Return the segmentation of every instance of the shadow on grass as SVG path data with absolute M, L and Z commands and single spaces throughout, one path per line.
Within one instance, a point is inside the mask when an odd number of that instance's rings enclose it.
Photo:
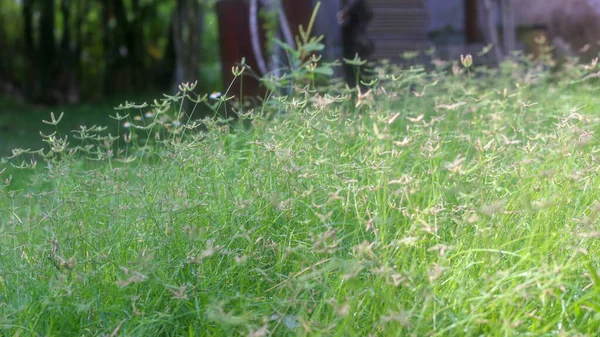
M 157 94 L 148 94 L 126 99 L 122 97 L 117 97 L 103 100 L 98 102 L 50 107 L 43 107 L 17 103 L 7 97 L 0 97 L 0 159 L 10 155 L 12 149 L 19 148 L 37 150 L 46 146 L 39 133 L 50 134 L 56 131 L 60 136 L 68 135 L 71 140 L 72 130 L 77 130 L 82 125 L 90 126 L 95 125 L 108 127 L 107 131 L 115 135 L 118 127 L 118 122 L 110 118 L 109 115 L 115 115 L 114 107 L 126 101 L 145 102 L 151 102 L 154 98 L 161 97 Z M 43 123 L 42 120 L 50 120 L 51 111 L 57 117 L 64 112 L 64 117 L 57 127 Z

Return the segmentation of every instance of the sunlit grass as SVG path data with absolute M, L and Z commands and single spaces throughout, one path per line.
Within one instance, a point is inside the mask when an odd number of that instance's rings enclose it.
M 552 73 L 522 60 L 496 70 L 472 68 L 469 75 L 457 62 L 428 71 L 385 66 L 368 92 L 297 90 L 289 99 L 275 99 L 242 117 L 246 124 L 207 119 L 194 128 L 168 105 L 118 110 L 119 138 L 110 139 L 100 130 L 75 138 L 46 137 L 47 149 L 38 155 L 21 154 L 9 162 L 25 168 L 3 172 L 0 201 L 0 330 L 4 335 L 221 336 L 388 336 L 403 335 L 428 336 L 595 335 L 600 328 L 600 279 L 598 275 L 599 156 L 597 79 L 583 77 L 597 70 L 573 65 L 564 72 Z M 141 112 L 153 112 L 152 119 L 133 120 Z M 27 176 L 17 173 L 36 163 L 36 170 Z

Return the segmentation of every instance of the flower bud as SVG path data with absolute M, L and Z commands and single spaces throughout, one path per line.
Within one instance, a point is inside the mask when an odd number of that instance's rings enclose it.
M 472 55 L 470 54 L 465 55 L 467 56 L 461 55 L 460 57 L 462 65 L 466 68 L 470 68 L 472 65 L 473 60 L 472 59 Z

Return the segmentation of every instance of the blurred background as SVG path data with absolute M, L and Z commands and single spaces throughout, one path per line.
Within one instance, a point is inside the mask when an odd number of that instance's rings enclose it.
M 256 62 L 250 43 L 248 0 L 0 0 L 0 95 L 4 104 L 8 101 L 46 106 L 95 102 L 108 97 L 127 97 L 164 92 L 173 93 L 182 81 L 199 80 L 199 90 L 203 92 L 222 91 L 229 83 L 231 66 L 245 57 L 250 65 Z M 324 0 L 316 23 L 315 34 L 325 34 L 326 58 L 332 60 L 343 56 L 343 40 L 336 14 L 352 2 L 366 2 L 373 16 L 368 25 L 368 35 L 376 47 L 372 59 L 385 58 L 400 60 L 399 55 L 408 50 L 436 47 L 436 57 L 451 59 L 467 53 L 474 53 L 489 43 L 497 43 L 499 53 L 491 54 L 495 62 L 519 48 L 534 52 L 533 39 L 542 35 L 561 52 L 587 57 L 597 55 L 600 30 L 600 0 Z M 295 33 L 299 24 L 307 24 L 316 0 L 283 1 L 280 7 L 286 14 Z M 270 50 L 266 41 L 275 36 L 268 12 L 263 10 L 258 13 L 263 50 Z M 259 5 L 278 0 L 258 0 Z
M 219 53 L 216 24 L 215 1 L 161 0 L 0 0 L 0 93 L 17 101 L 49 105 L 95 101 L 105 97 L 134 95 L 146 92 L 169 91 L 175 80 L 175 69 L 187 66 L 192 61 L 195 65 L 194 69 L 184 69 L 193 74 L 192 79 L 202 78 L 205 86 L 215 87 L 219 85 Z
M 19 146 L 37 148 L 41 144 L 38 133 L 50 111 L 66 112 L 60 127 L 66 133 L 83 125 L 106 125 L 116 130 L 117 126 L 108 116 L 116 105 L 126 100 L 140 102 L 162 97 L 161 93 L 176 94 L 179 83 L 198 80 L 197 93 L 226 92 L 239 93 L 240 80 L 233 82 L 231 67 L 244 60 L 249 67 L 243 81 L 244 94 L 250 96 L 263 92 L 257 77 L 287 64 L 285 53 L 277 52 L 273 37 L 289 42 L 290 35 L 298 35 L 298 25 L 306 27 L 316 3 L 321 3 L 314 25 L 313 35 L 324 35 L 325 50 L 321 52 L 325 62 L 353 57 L 356 53 L 371 60 L 387 59 L 397 63 L 427 63 L 433 59 L 458 60 L 462 54 L 475 54 L 475 64 L 496 64 L 517 51 L 538 55 L 542 47 L 551 47 L 555 56 L 578 58 L 585 62 L 597 56 L 600 43 L 600 0 L 321 0 L 153 0 L 0 0 L 0 158 Z M 483 57 L 479 52 L 490 44 L 495 47 Z M 333 77 L 344 78 L 344 69 L 337 69 Z M 259 61 L 272 65 L 261 72 Z M 409 53 L 413 50 L 435 50 L 427 53 Z M 281 20 L 287 21 L 287 32 Z

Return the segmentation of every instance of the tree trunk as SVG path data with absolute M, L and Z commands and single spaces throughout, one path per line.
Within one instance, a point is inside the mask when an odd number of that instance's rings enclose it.
M 353 59 L 357 56 L 363 60 L 368 60 L 373 53 L 375 48 L 374 43 L 369 36 L 367 32 L 368 26 L 373 18 L 373 11 L 366 0 L 349 0 L 338 14 L 338 19 L 341 26 L 343 49 L 343 55 L 345 59 Z M 345 81 L 350 87 L 361 86 L 360 82 L 366 66 L 355 67 L 344 62 Z
M 487 43 L 491 43 L 493 46 L 493 51 L 497 62 L 501 62 L 504 56 L 502 51 L 502 47 L 499 42 L 498 34 L 497 32 L 496 25 L 493 14 L 494 10 L 492 0 L 483 0 L 483 4 L 482 8 L 483 12 L 482 18 L 484 25 L 484 35 Z
M 55 25 L 55 0 L 44 0 L 42 2 L 39 31 L 39 57 L 38 61 L 40 73 L 41 95 L 41 100 L 45 103 L 55 103 L 54 81 L 54 77 L 56 70 L 57 63 L 56 52 L 56 44 L 54 35 Z
M 516 36 L 515 28 L 513 0 L 500 0 L 502 9 L 503 30 L 504 50 L 505 55 L 511 55 L 516 48 L 515 43 Z
M 331 62 L 343 59 L 343 44 L 341 30 L 340 26 L 336 20 L 332 20 L 332 18 L 336 18 L 343 6 L 341 0 L 331 0 L 327 1 L 321 1 L 321 6 L 316 19 L 314 36 L 325 35 L 324 43 L 327 46 L 323 52 L 326 61 Z M 343 76 L 343 71 L 341 67 L 334 67 L 335 72 L 334 77 L 338 78 Z M 311 0 L 311 8 L 313 8 L 319 0 Z M 305 29 L 308 23 L 302 23 Z M 293 24 L 291 29 L 298 29 Z
M 193 82 L 198 80 L 199 76 L 198 67 L 199 69 L 201 46 L 201 40 L 204 24 L 204 18 L 202 8 L 197 0 L 177 0 L 173 24 L 173 38 L 175 54 L 175 62 L 174 85 L 176 92 L 179 85 L 184 82 Z
M 7 73 L 6 69 L 10 69 L 9 63 L 2 53 L 0 53 L 0 90 L 2 90 L 1 85 L 2 87 L 2 79 L 5 79 L 7 75 L 5 74 Z M 7 41 L 7 37 L 3 25 L 0 25 L 0 48 L 3 49 L 9 47 L 4 45 L 4 41 Z M 0 14 L 0 20 L 3 20 L 2 16 Z
M 160 72 L 158 78 L 164 84 L 166 83 L 168 88 L 170 88 L 166 90 L 171 90 L 173 87 L 175 92 L 177 89 L 177 85 L 173 86 L 173 83 L 176 83 L 175 78 L 176 61 L 175 48 L 175 37 L 174 28 L 175 22 L 172 22 L 169 28 L 168 35 L 168 39 L 163 51 L 163 57 L 160 63 Z
M 70 24 L 71 16 L 71 0 L 62 0 L 60 5 L 61 13 L 63 17 L 62 36 L 60 46 L 60 51 L 62 58 L 69 57 L 71 44 L 71 28 Z
M 152 5 L 140 6 L 139 0 L 132 0 L 132 11 L 134 14 L 134 18 L 132 22 L 130 22 L 130 39 L 131 39 L 129 48 L 131 49 L 129 60 L 129 65 L 133 72 L 133 78 L 132 78 L 135 88 L 145 88 L 145 77 L 144 54 L 144 38 L 143 25 L 146 20 L 146 15 L 148 12 L 148 7 Z
M 134 87 L 134 82 L 133 66 L 136 62 L 134 52 L 136 43 L 131 24 L 129 23 L 125 6 L 122 0 L 113 0 L 113 7 L 117 22 L 118 29 L 114 30 L 114 36 L 117 42 L 114 47 L 117 49 L 114 52 L 117 61 L 113 70 L 113 85 L 120 91 L 131 92 Z
M 34 0 L 23 0 L 22 14 L 23 18 L 24 28 L 23 34 L 24 38 L 24 51 L 27 64 L 24 84 L 25 88 L 24 92 L 25 92 L 28 99 L 38 96 L 39 92 L 39 84 L 35 79 L 36 72 L 35 59 L 36 51 L 33 30 L 33 4 Z
M 102 42 L 104 55 L 103 70 L 103 94 L 107 94 L 111 92 L 111 82 L 110 80 L 114 61 L 113 60 L 113 49 L 110 36 L 111 36 L 111 32 L 110 25 L 112 19 L 112 11 L 109 1 L 104 1 L 102 8 Z
M 136 62 L 135 57 L 135 53 L 136 43 L 131 24 L 128 19 L 126 9 L 123 0 L 105 0 L 103 8 L 104 25 L 103 40 L 105 55 L 104 93 L 110 95 L 117 93 L 130 92 L 135 88 L 134 81 L 133 66 Z
M 83 32 L 82 32 L 84 20 L 90 10 L 90 0 L 77 0 L 75 27 L 74 38 L 73 61 L 73 66 L 76 70 L 76 76 L 74 80 L 76 85 L 77 94 L 77 98 L 80 99 L 82 90 L 81 86 L 82 80 L 82 76 L 80 67 L 81 65 L 81 60 L 83 37 L 82 38 Z
M 59 101 L 73 104 L 79 102 L 79 97 L 77 79 L 77 74 L 78 64 L 77 66 L 72 43 L 71 16 L 72 4 L 71 0 L 61 0 L 60 8 L 63 18 L 63 32 L 60 44 L 60 51 L 59 70 L 58 83 L 57 87 L 59 91 Z

